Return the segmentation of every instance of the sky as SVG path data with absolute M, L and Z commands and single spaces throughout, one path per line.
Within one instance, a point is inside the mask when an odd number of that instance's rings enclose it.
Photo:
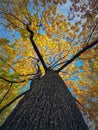
M 0 36 L 2 38 L 6 38 L 10 40 L 10 42 L 14 42 L 14 39 L 19 39 L 20 37 L 20 35 L 18 31 L 13 31 L 9 33 L 9 30 L 6 30 L 1 24 L 0 27 L 0 31 L 1 29 Z M 58 11 L 57 9 L 58 13 L 63 13 L 66 17 L 68 15 L 68 11 L 70 6 L 71 6 L 71 4 L 70 0 L 67 0 L 67 4 L 61 5 L 58 6 Z M 81 67 L 83 65 L 83 61 L 79 59 L 80 60 L 75 61 L 75 63 L 74 63 L 76 67 Z M 79 80 L 79 77 L 75 74 L 74 73 L 72 78 L 69 78 L 69 80 L 75 81 Z M 24 87 L 24 89 L 20 90 L 19 93 L 20 94 L 25 91 L 29 89 L 30 83 L 30 81 L 27 86 Z M 70 22 L 74 24 L 76 23 L 74 22 L 77 22 L 79 20 L 77 16 L 75 19 Z M 46 33 L 42 30 L 38 31 L 43 34 L 44 34 Z M 72 93 L 72 90 L 69 85 L 69 89 Z M 80 73 L 83 71 L 81 70 L 78 72 Z M 1 19 L 0 20 L 2 20 L 3 23 L 3 19 Z M 85 85 L 84 88 L 85 90 Z
M 5 26 L 0 25 L 0 29 L 2 33 L 0 33 L 0 37 L 2 38 L 6 38 L 10 40 L 11 43 L 14 42 L 14 39 L 19 39 L 20 37 L 20 35 L 18 31 L 12 31 L 8 29 L 7 31 L 4 27 Z M 68 11 L 71 5 L 71 4 L 70 0 L 67 0 L 67 3 L 62 5 L 59 4 L 57 9 L 57 13 L 61 13 L 65 15 L 66 17 L 68 15 Z M 83 64 L 82 60 L 77 60 L 75 64 L 76 67 L 81 67 Z M 33 16 L 34 12 L 32 11 L 32 7 L 31 4 L 29 4 L 28 9 L 32 14 Z M 70 80 L 78 80 L 78 78 L 75 74 L 74 77 Z M 45 32 L 44 31 L 40 29 L 39 32 L 40 33 L 45 34 Z M 71 23 L 75 23 L 77 19 L 76 17 L 72 22 L 71 20 Z M 0 20 L 2 20 L 3 23 L 3 19 L 1 17 Z M 28 87 L 27 85 L 25 89 L 29 88 Z

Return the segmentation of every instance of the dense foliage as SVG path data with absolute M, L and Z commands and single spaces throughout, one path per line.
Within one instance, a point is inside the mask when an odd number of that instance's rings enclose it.
M 32 46 L 30 39 L 30 34 L 27 28 L 27 25 L 34 34 L 33 40 L 34 40 L 44 61 L 46 66 L 51 69 L 59 71 L 61 76 L 65 82 L 75 98 L 78 100 L 78 104 L 83 114 L 88 122 L 93 122 L 96 126 L 97 122 L 97 109 L 98 83 L 98 45 L 88 47 L 95 42 L 98 43 L 98 19 L 97 0 L 73 0 L 75 1 L 69 0 L 67 1 L 65 0 L 16 0 L 18 1 L 13 0 L 0 0 L 0 23 L 1 23 L 0 27 L 2 30 L 0 37 L 0 99 L 1 105 L 0 103 L 0 108 L 2 108 L 11 101 L 17 96 L 28 89 L 29 89 L 30 81 L 33 77 L 37 75 L 38 67 L 39 65 L 41 72 L 43 76 L 45 72 L 45 69 L 40 58 Z M 0 122 L 2 123 L 6 116 L 10 113 L 17 102 L 16 102 L 1 113 L 1 117 Z M 82 53 L 73 59 L 73 63 L 68 61 L 73 58 L 79 51 L 87 48 Z M 64 64 L 65 66 L 61 68 Z

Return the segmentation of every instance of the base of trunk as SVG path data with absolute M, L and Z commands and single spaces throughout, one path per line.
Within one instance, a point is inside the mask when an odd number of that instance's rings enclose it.
M 52 71 L 47 71 L 47 72 L 45 75 L 36 85 L 32 86 L 31 91 L 27 94 L 24 97 L 18 104 L 11 114 L 10 115 L 6 120 L 4 124 L 1 126 L 0 130 L 88 130 L 88 128 L 84 121 L 80 112 L 71 94 L 65 85 L 63 81 L 56 72 Z

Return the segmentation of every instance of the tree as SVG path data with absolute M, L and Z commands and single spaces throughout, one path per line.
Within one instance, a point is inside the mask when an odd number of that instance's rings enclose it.
M 97 34 L 97 13 L 94 17 L 93 25 L 90 21 L 88 24 L 86 20 L 81 23 L 82 19 L 77 21 L 76 25 L 68 21 L 69 16 L 64 16 L 67 15 L 62 13 L 57 12 L 59 6 L 64 6 L 67 1 L 42 1 L 44 0 L 36 1 L 31 1 L 27 0 L 24 2 L 19 0 L 15 3 L 13 0 L 9 2 L 1 1 L 2 6 L 1 7 L 1 17 L 4 21 L 3 26 L 7 29 L 13 34 L 14 40 L 9 42 L 7 39 L 1 38 L 1 48 L 0 61 L 0 65 L 2 69 L 0 78 L 1 80 L 1 93 L 2 91 L 1 100 L 2 104 L 1 105 L 1 111 L 4 110 L 4 114 L 2 111 L 2 116 L 12 108 L 3 109 L 10 105 L 14 101 L 11 101 L 14 98 L 19 94 L 20 89 L 23 89 L 28 83 L 28 81 L 34 79 L 32 83 L 33 84 L 38 76 L 41 71 L 42 75 L 39 76 L 43 82 L 44 78 L 43 75 L 47 75 L 50 70 L 54 70 L 55 74 L 60 72 L 60 75 L 68 86 L 71 87 L 71 92 L 76 95 L 74 99 L 69 92 L 68 100 L 69 104 L 73 104 L 78 112 L 75 102 L 82 105 L 80 102 L 84 103 L 88 102 L 88 105 L 93 104 L 93 102 L 89 103 L 89 97 L 90 99 L 94 98 L 94 103 L 96 102 L 96 91 L 94 95 L 92 93 L 97 85 L 96 81 L 93 85 L 93 80 L 96 80 L 97 76 L 97 68 L 96 73 L 92 71 L 94 71 L 97 63 L 96 60 L 98 56 L 96 52 L 97 52 L 97 45 L 98 41 Z M 83 126 L 86 126 L 79 111 L 78 117 L 79 116 L 80 123 L 80 129 L 84 129 Z M 96 110 L 90 110 L 90 106 L 88 107 L 89 115 Z M 19 38 L 15 37 L 16 30 L 19 34 Z M 78 76 L 76 81 L 70 80 L 76 76 Z M 89 118 L 92 119 L 96 122 L 96 118 L 92 116 Z M 91 71 L 95 76 L 89 77 Z M 63 93 L 62 100 L 67 99 Z M 83 64 L 81 66 L 77 66 L 78 62 Z M 33 89 L 32 87 L 28 93 L 32 93 Z M 91 31 L 87 31 L 90 29 L 86 26 L 90 25 Z M 72 12 L 77 13 L 77 9 Z M 62 88 L 64 86 L 62 82 L 61 84 Z M 38 91 L 36 86 L 34 90 Z M 25 96 L 21 102 L 24 102 Z M 87 97 L 88 92 L 91 94 Z M 85 81 L 89 80 L 89 84 Z M 68 91 L 66 87 L 64 91 Z M 77 96 L 79 101 L 77 101 L 76 97 Z M 76 59 L 77 64 L 74 63 Z M 39 82 L 37 79 L 37 85 Z M 55 85 L 55 80 L 53 80 L 53 81 Z M 84 86 L 87 89 L 83 89 Z M 87 100 L 84 100 L 86 96 Z M 15 110 L 16 111 L 18 107 L 18 105 Z M 84 110 L 84 107 L 80 107 Z M 31 5 L 32 7 L 33 10 L 31 10 Z M 51 71 L 52 75 L 54 72 Z M 10 101 L 11 103 L 6 104 Z M 33 46 L 32 49 L 31 42 Z M 62 94 L 62 89 L 60 91 Z M 73 109 L 72 112 L 76 110 Z M 73 124 L 73 129 L 75 126 Z M 29 70 L 26 68 L 30 68 Z M 85 125 L 81 125 L 82 123 Z M 13 29 L 15 32 L 14 34 Z M 69 12 L 70 14 L 70 9 Z M 51 81 L 51 76 L 50 79 Z M 40 92 L 39 95 L 40 97 Z M 69 128 L 70 130 L 70 125 Z
M 80 112 L 75 103 L 75 101 L 73 97 L 71 95 L 64 83 L 57 74 L 56 72 L 52 71 L 47 71 L 45 76 L 36 84 L 32 87 L 31 91 L 29 91 L 25 97 L 19 103 L 8 119 L 6 121 L 2 127 L 1 126 L 1 130 L 4 129 L 8 130 L 13 129 L 17 129 L 21 130 L 28 129 L 32 129 L 36 130 L 41 129 L 39 130 L 48 129 L 46 130 L 50 129 L 54 130 L 55 129 L 59 130 L 71 129 L 76 130 L 80 129 L 80 130 L 84 129 L 85 130 L 87 129 L 88 130 L 88 128 L 85 124 Z

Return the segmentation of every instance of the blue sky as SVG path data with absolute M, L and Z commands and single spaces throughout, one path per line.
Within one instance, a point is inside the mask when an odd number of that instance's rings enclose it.
M 20 37 L 20 33 L 17 31 L 13 31 L 9 30 L 11 31 L 5 29 L 1 24 L 0 26 L 0 30 L 2 30 L 2 33 L 0 33 L 0 37 L 6 38 L 10 40 L 10 42 L 14 42 L 14 39 L 19 39 Z M 70 0 L 67 0 L 67 4 L 60 5 L 59 3 L 57 10 L 58 13 L 63 13 L 66 17 L 68 15 L 68 11 L 71 5 L 71 4 Z M 77 60 L 76 60 L 74 64 L 75 64 L 76 67 L 81 67 L 83 65 L 83 61 L 79 59 Z M 73 78 L 69 78 L 69 80 L 73 80 L 74 81 L 79 80 L 78 76 L 77 75 L 73 75 Z M 33 16 L 34 12 L 33 10 L 32 12 L 32 7 L 29 3 L 28 10 L 33 13 L 32 14 Z M 75 18 L 72 22 L 71 20 L 71 23 L 75 23 L 78 19 L 79 18 Z M 45 34 L 45 32 L 41 29 L 40 28 L 39 33 Z M 25 87 L 23 91 L 29 88 L 27 87 L 30 85 L 30 81 L 29 84 Z M 56 64 L 58 64 L 57 62 Z
M 11 41 L 9 42 L 14 42 L 14 38 L 17 39 L 21 38 L 20 37 L 20 36 L 19 32 L 15 31 L 11 31 L 10 29 L 10 31 L 5 29 L 1 24 L 0 26 L 0 30 L 2 30 L 2 33 L 0 33 L 0 37 L 9 39 Z M 68 11 L 70 6 L 71 6 L 71 4 L 70 0 L 67 0 L 67 4 L 59 5 L 58 4 L 57 12 L 59 13 L 63 13 L 66 17 L 68 15 Z M 75 64 L 77 68 L 78 67 L 79 67 L 83 65 L 83 64 L 82 60 L 77 60 Z M 79 79 L 75 74 L 74 77 L 70 80 L 78 80 Z M 45 34 L 45 33 L 42 29 L 38 31 L 40 32 L 39 33 Z M 29 4 L 28 8 L 31 13 L 31 7 L 32 8 L 30 5 L 31 4 Z M 31 84 L 29 83 L 30 84 L 26 86 L 23 91 L 27 89 L 29 88 L 27 87 Z M 77 21 L 72 21 L 72 23 L 75 23 Z M 32 11 L 33 12 L 32 14 L 33 16 L 34 11 Z
M 5 38 L 9 39 L 10 42 L 14 42 L 14 39 L 19 39 L 20 37 L 20 35 L 18 31 L 12 31 L 8 29 L 7 30 L 4 26 L 0 25 L 0 31 L 1 29 L 0 38 Z

